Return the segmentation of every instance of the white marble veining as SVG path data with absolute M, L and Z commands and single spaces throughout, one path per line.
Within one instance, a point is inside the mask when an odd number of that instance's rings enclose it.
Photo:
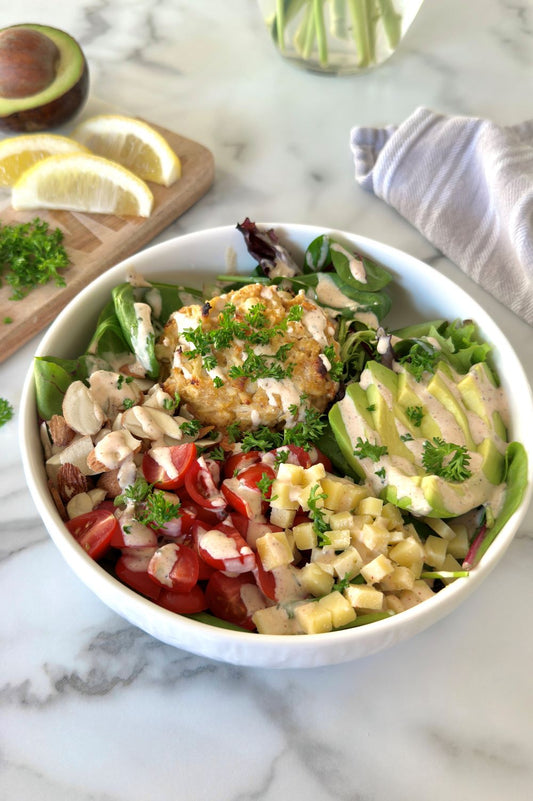
M 457 612 L 409 642 L 365 660 L 329 668 L 269 672 L 217 664 L 161 644 L 116 617 L 75 578 L 44 531 L 27 490 L 18 453 L 15 419 L 0 429 L 0 800 L 7 801 L 153 801 L 162 797 L 182 801 L 268 801 L 307 798 L 317 801 L 501 801 L 527 801 L 533 790 L 533 630 L 531 623 L 533 556 L 532 528 L 529 516 L 503 560 L 482 587 Z M 533 379 L 532 330 L 471 282 L 393 211 L 355 186 L 348 142 L 352 125 L 398 123 L 421 104 L 440 111 L 486 116 L 509 125 L 533 115 L 533 9 L 529 0 L 427 0 L 398 54 L 378 70 L 361 77 L 331 78 L 298 71 L 280 60 L 262 27 L 255 0 L 95 0 L 53 0 L 45 11 L 42 0 L 19 0 L 2 8 L 2 26 L 27 21 L 61 26 L 79 39 L 90 62 L 93 95 L 114 106 L 161 124 L 210 147 L 216 159 L 216 182 L 208 194 L 158 239 L 245 218 L 311 223 L 348 229 L 387 242 L 429 262 L 471 292 L 503 328 Z M 34 340 L 0 366 L 0 393 L 16 406 L 35 345 Z

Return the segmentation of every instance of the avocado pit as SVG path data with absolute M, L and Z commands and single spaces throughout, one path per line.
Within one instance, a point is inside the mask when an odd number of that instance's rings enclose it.
M 81 109 L 87 98 L 89 86 L 89 75 L 87 63 L 81 48 L 74 38 L 60 29 L 34 24 L 23 24 L 0 30 L 0 129 L 15 132 L 33 132 L 56 127 L 68 121 Z

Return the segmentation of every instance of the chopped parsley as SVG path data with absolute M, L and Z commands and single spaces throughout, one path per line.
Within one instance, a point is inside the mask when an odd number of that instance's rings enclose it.
M 303 318 L 304 310 L 302 304 L 294 304 L 290 309 L 287 316 L 287 320 L 290 322 L 295 322 L 299 321 Z
M 259 489 L 264 500 L 275 500 L 277 496 L 271 497 L 271 489 L 274 479 L 269 477 L 267 473 L 263 472 L 261 478 L 256 483 L 257 488 Z
M 367 407 L 366 406 L 367 411 L 371 412 L 376 410 L 376 404 L 372 404 Z
M 413 441 L 414 438 L 413 437 L 410 433 L 411 432 L 406 432 L 406 433 L 400 436 L 401 441 L 405 442 L 409 441 Z
M 386 471 L 384 467 L 382 467 L 382 468 L 376 471 L 375 470 L 375 475 L 383 479 L 385 479 L 386 475 Z
M 276 353 L 272 355 L 255 353 L 252 347 L 248 345 L 245 347 L 246 357 L 242 365 L 233 365 L 228 372 L 228 376 L 233 379 L 243 377 L 254 381 L 260 378 L 273 378 L 279 380 L 292 376 L 293 364 L 284 365 L 282 362 L 286 357 L 287 350 L 293 346 L 289 343 L 280 347 Z
M 318 501 L 327 499 L 327 494 L 321 491 L 321 486 L 317 483 L 311 487 L 311 489 L 307 504 L 308 504 L 310 512 L 310 516 L 313 523 L 313 528 L 317 535 L 317 541 L 318 547 L 324 547 L 332 543 L 326 533 L 329 529 L 329 525 L 326 520 L 323 510 L 318 505 Z
M 360 458 L 369 458 L 373 461 L 376 462 L 383 456 L 388 454 L 388 449 L 386 445 L 381 446 L 374 444 L 367 440 L 363 441 L 361 437 L 357 437 L 357 447 L 353 450 L 354 455 Z
M 62 244 L 63 234 L 59 227 L 50 232 L 48 223 L 36 218 L 31 222 L 13 225 L 0 225 L 0 281 L 4 280 L 13 290 L 9 300 L 19 300 L 26 296 L 33 288 L 53 280 L 56 286 L 66 286 L 65 278 L 58 272 L 69 266 L 70 261 Z
M 13 406 L 4 398 L 0 396 L 0 426 L 2 426 L 6 423 L 13 417 L 14 411 Z
M 331 379 L 337 381 L 342 378 L 343 370 L 343 363 L 337 358 L 335 348 L 333 344 L 332 344 L 325 347 L 323 352 L 325 357 L 327 358 L 331 365 L 329 371 Z
M 198 433 L 202 425 L 201 421 L 194 419 L 192 420 L 188 420 L 180 424 L 180 428 L 186 436 L 195 437 Z
M 218 376 L 215 376 L 213 379 L 213 383 L 216 388 L 219 388 L 223 386 L 224 385 L 224 381 Z
M 163 406 L 165 410 L 169 411 L 173 411 L 179 406 L 180 402 L 180 396 L 176 391 L 174 398 L 169 397 L 163 398 Z
M 116 497 L 114 503 L 118 505 L 129 502 L 134 504 L 135 508 L 134 519 L 143 524 L 155 529 L 162 528 L 166 524 L 180 515 L 180 502 L 176 495 L 176 503 L 169 502 L 163 491 L 155 489 L 153 485 L 148 483 L 144 477 L 138 476 L 133 484 L 126 488 L 123 494 Z
M 470 455 L 465 447 L 452 443 L 447 442 L 440 438 L 435 437 L 432 442 L 428 441 L 424 441 L 422 461 L 424 467 L 428 473 L 438 476 L 448 481 L 457 482 L 462 482 L 471 476 L 471 472 L 468 467 L 470 460 Z
M 135 404 L 134 400 L 130 398 L 125 398 L 123 402 L 123 405 L 125 409 L 127 409 L 132 408 Z
M 226 457 L 224 449 L 221 446 L 217 446 L 208 451 L 209 458 L 210 458 L 216 461 L 224 461 Z
M 417 382 L 421 380 L 424 372 L 434 373 L 436 365 L 440 357 L 439 352 L 434 349 L 429 345 L 416 342 L 412 346 L 407 354 L 399 359 L 400 364 L 404 365 L 406 369 L 412 374 Z
M 424 415 L 422 406 L 410 406 L 406 408 L 406 414 L 408 418 L 412 423 L 416 427 L 420 427 Z

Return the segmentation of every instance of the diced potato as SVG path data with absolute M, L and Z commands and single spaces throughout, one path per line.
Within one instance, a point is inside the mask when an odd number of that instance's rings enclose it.
M 392 503 L 386 503 L 383 507 L 381 514 L 383 517 L 390 521 L 391 525 L 392 523 L 391 528 L 401 528 L 403 525 L 403 518 L 400 509 Z
M 270 523 L 281 528 L 290 528 L 293 523 L 297 511 L 293 509 L 271 508 L 270 515 Z
M 305 633 L 309 634 L 322 633 L 331 631 L 333 626 L 331 612 L 316 602 L 310 602 L 305 604 L 300 605 L 295 608 L 295 616 Z
M 297 510 L 300 504 L 297 496 L 297 489 L 291 484 L 275 479 L 273 480 L 271 488 L 271 496 L 270 505 L 272 509 L 278 509 Z
M 423 546 L 411 536 L 410 536 L 390 548 L 388 556 L 398 564 L 409 567 L 414 563 L 424 558 L 425 554 Z
M 298 627 L 294 625 L 295 621 L 290 619 L 285 609 L 275 606 L 271 606 L 256 611 L 252 616 L 252 620 L 260 634 L 266 634 L 287 635 L 296 633 Z
M 383 608 L 384 593 L 371 586 L 352 584 L 345 589 L 343 594 L 355 609 L 367 609 L 377 611 Z
M 300 485 L 304 483 L 304 468 L 301 466 L 288 463 L 281 463 L 278 468 L 277 473 L 277 480 L 283 481 L 295 485 Z
M 304 478 L 303 480 L 305 484 L 315 484 L 321 481 L 326 475 L 325 466 L 320 462 L 319 462 L 305 469 L 304 470 Z
M 448 542 L 448 554 L 457 559 L 464 559 L 468 552 L 470 546 L 468 536 L 467 528 L 464 526 L 459 526 L 454 527 L 455 537 Z
M 349 529 L 339 529 L 337 530 L 329 530 L 325 532 L 325 536 L 329 539 L 329 546 L 335 550 L 343 550 L 351 545 L 351 533 Z
M 292 528 L 292 534 L 293 534 L 296 547 L 300 550 L 306 550 L 314 548 L 317 546 L 317 535 L 312 522 L 306 522 L 297 525 Z
M 300 569 L 299 577 L 302 588 L 308 593 L 316 597 L 320 597 L 329 593 L 334 583 L 333 575 L 327 572 L 316 562 L 310 562 Z
M 368 497 L 361 499 L 358 504 L 356 510 L 357 514 L 369 514 L 375 518 L 381 515 L 384 503 L 381 499 L 369 495 Z
M 374 523 L 370 524 L 364 524 L 362 529 L 358 536 L 361 541 L 370 551 L 385 552 L 389 543 L 389 530 Z
M 424 547 L 424 561 L 429 565 L 438 569 L 442 568 L 447 552 L 447 541 L 439 536 L 431 535 L 427 537 Z
M 394 569 L 394 564 L 383 554 L 381 554 L 362 567 L 360 571 L 366 581 L 370 584 L 375 584 L 380 582 L 384 578 L 392 573 Z
M 256 547 L 263 566 L 267 571 L 279 566 L 290 564 L 293 560 L 293 552 L 285 532 L 269 532 L 256 540 Z
M 356 618 L 356 614 L 354 608 L 344 596 L 339 591 L 334 591 L 319 599 L 318 604 L 329 611 L 331 615 L 334 629 L 352 622 Z
M 415 576 L 410 568 L 403 566 L 396 566 L 389 575 L 384 577 L 380 582 L 380 588 L 386 592 L 392 591 L 393 592 L 408 589 L 412 589 L 415 581 Z
M 353 515 L 348 511 L 342 511 L 331 515 L 329 521 L 329 525 L 332 530 L 345 529 L 350 529 L 352 525 L 353 519 Z M 329 504 L 329 497 L 328 502 Z
M 335 556 L 331 563 L 335 574 L 338 578 L 343 579 L 347 576 L 352 578 L 358 575 L 363 564 L 363 561 L 359 553 L 355 547 L 350 546 L 341 553 Z
M 337 512 L 350 511 L 354 509 L 362 498 L 368 496 L 370 490 L 365 486 L 356 484 L 346 478 L 340 478 L 327 474 L 321 481 L 321 485 L 323 490 L 328 496 L 327 504 L 329 508 Z

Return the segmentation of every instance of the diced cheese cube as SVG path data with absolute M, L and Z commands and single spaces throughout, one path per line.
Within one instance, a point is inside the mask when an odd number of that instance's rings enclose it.
M 325 478 L 326 474 L 324 465 L 320 462 L 317 463 L 304 470 L 304 478 L 303 480 L 305 484 L 314 484 L 319 483 L 321 479 Z
M 455 536 L 455 532 L 443 519 L 424 517 L 423 522 L 427 525 L 437 534 L 441 537 L 446 540 L 453 540 Z
M 369 492 L 368 486 L 358 485 L 346 478 L 340 478 L 327 474 L 321 481 L 321 485 L 323 490 L 328 496 L 327 502 L 328 508 L 338 512 L 353 510 L 362 498 L 368 496 Z
M 392 503 L 386 503 L 383 507 L 381 514 L 384 518 L 388 519 L 392 524 L 391 528 L 401 528 L 403 525 L 403 518 L 400 509 Z
M 393 545 L 405 539 L 405 531 L 401 529 L 392 528 L 389 532 L 389 537 L 388 541 L 389 545 Z
M 328 609 L 331 614 L 334 629 L 343 626 L 351 622 L 356 618 L 356 614 L 354 608 L 344 596 L 339 591 L 334 591 L 319 599 L 318 604 L 323 608 Z
M 384 609 L 391 611 L 397 614 L 404 611 L 403 604 L 397 596 L 393 594 L 386 594 L 384 600 Z
M 410 608 L 433 596 L 435 594 L 424 580 L 418 579 L 415 583 L 412 590 L 405 590 L 400 593 L 399 597 L 405 609 Z
M 256 547 L 263 566 L 266 571 L 271 570 L 276 567 L 289 564 L 294 560 L 293 552 L 285 532 L 269 532 L 256 540 Z
M 383 528 L 375 522 L 371 524 L 364 524 L 362 529 L 358 536 L 361 541 L 370 551 L 381 552 L 385 552 L 389 543 L 389 529 Z
M 415 578 L 415 580 L 419 579 L 424 568 L 424 562 L 423 557 L 422 559 L 416 560 L 412 563 L 409 567 Z
M 429 535 L 425 541 L 424 550 L 424 561 L 429 565 L 438 569 L 442 567 L 447 553 L 447 541 L 439 536 Z
M 370 584 L 375 584 L 380 582 L 384 578 L 392 573 L 394 569 L 394 564 L 383 554 L 381 554 L 362 567 L 360 571 L 366 581 Z
M 336 530 L 329 530 L 325 532 L 325 537 L 327 537 L 329 541 L 329 546 L 335 550 L 342 550 L 350 546 L 351 542 L 351 531 L 348 529 L 338 529 Z
M 335 556 L 331 563 L 335 574 L 338 578 L 343 579 L 346 577 L 352 578 L 358 575 L 363 564 L 363 560 L 355 547 L 350 546 L 341 553 Z
M 409 536 L 389 549 L 388 556 L 398 564 L 409 567 L 415 562 L 424 558 L 424 549 L 420 543 L 411 536 Z
M 447 571 L 452 572 L 461 571 L 462 567 L 460 563 L 449 553 L 448 553 L 445 558 L 441 568 L 439 568 L 443 571 Z M 450 584 L 457 579 L 453 577 L 443 579 L 444 584 Z
M 314 548 L 317 546 L 317 535 L 312 522 L 307 522 L 298 524 L 292 528 L 292 531 L 296 547 L 300 550 L 306 550 Z
M 458 526 L 454 527 L 455 537 L 448 542 L 448 554 L 450 554 L 457 559 L 464 559 L 468 552 L 470 546 L 469 543 L 468 534 L 466 526 Z
M 384 577 L 380 582 L 380 588 L 386 592 L 391 591 L 393 592 L 408 589 L 412 589 L 414 585 L 415 576 L 410 568 L 403 566 L 396 566 L 389 575 Z
M 329 593 L 334 583 L 333 575 L 327 572 L 316 562 L 309 562 L 300 570 L 299 577 L 302 588 L 309 594 L 318 597 Z
M 304 468 L 301 466 L 288 463 L 281 463 L 278 468 L 277 473 L 277 479 L 295 485 L 300 485 L 304 483 Z
M 273 480 L 271 487 L 271 496 L 270 505 L 272 509 L 278 508 L 292 510 L 297 510 L 300 504 L 297 495 L 299 487 L 295 488 L 292 484 L 275 479 Z
M 312 504 L 315 508 L 320 509 L 324 508 L 325 502 L 324 498 L 320 496 L 324 494 L 319 483 L 316 482 L 300 487 L 296 494 L 299 503 L 304 511 L 309 511 L 310 509 L 309 501 L 312 499 Z
M 372 586 L 351 584 L 346 588 L 343 594 L 355 609 L 381 610 L 383 606 L 384 594 Z
M 360 500 L 357 506 L 356 511 L 357 514 L 370 514 L 374 518 L 375 518 L 381 515 L 384 503 L 380 498 L 369 496 Z
M 292 525 L 297 511 L 293 509 L 271 508 L 270 515 L 270 523 L 281 528 L 290 528 Z
M 310 602 L 305 604 L 300 605 L 295 608 L 295 616 L 305 633 L 310 634 L 322 633 L 331 631 L 333 626 L 331 612 L 326 608 L 322 607 L 316 602 Z
M 350 529 L 352 525 L 353 519 L 353 515 L 348 511 L 342 511 L 331 515 L 329 521 L 329 525 L 332 530 L 345 529 Z
M 289 617 L 285 609 L 275 606 L 271 606 L 256 611 L 252 616 L 252 620 L 260 634 L 269 634 L 286 635 L 296 633 L 294 623 Z

